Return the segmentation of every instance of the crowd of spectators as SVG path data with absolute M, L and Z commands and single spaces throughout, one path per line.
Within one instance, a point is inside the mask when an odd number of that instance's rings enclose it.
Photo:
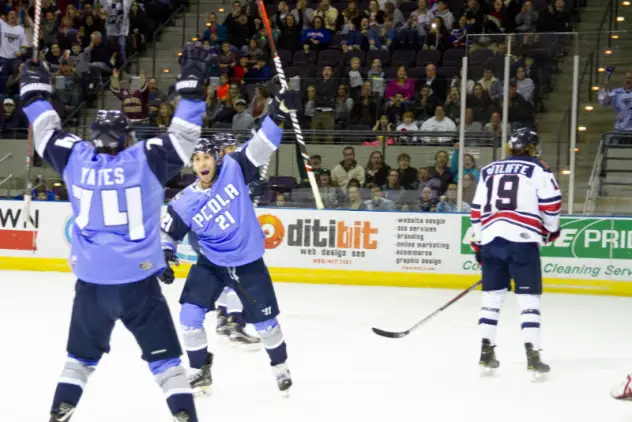
M 86 1 L 72 0 L 41 0 L 41 25 L 39 34 L 34 34 L 34 15 L 33 0 L 9 0 L 0 2 L 0 98 L 4 111 L 0 115 L 0 133 L 6 137 L 20 137 L 26 134 L 27 121 L 20 107 L 18 95 L 20 74 L 25 60 L 32 57 L 33 39 L 38 40 L 40 59 L 47 63 L 53 75 L 53 105 L 64 121 L 73 116 L 73 112 L 82 104 L 95 103 L 99 89 L 109 80 L 113 73 L 118 73 L 123 67 L 128 57 L 145 49 L 155 29 L 171 15 L 180 5 L 180 0 L 139 1 L 125 0 Z

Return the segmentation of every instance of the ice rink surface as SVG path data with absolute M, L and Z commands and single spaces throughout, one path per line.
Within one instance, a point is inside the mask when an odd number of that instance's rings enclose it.
M 310 285 L 280 283 L 276 285 L 282 312 L 280 319 L 288 343 L 289 363 L 295 383 L 288 400 L 279 396 L 264 352 L 247 352 L 222 343 L 215 347 L 213 396 L 197 399 L 200 421 L 247 421 L 268 422 L 324 421 L 331 422 L 391 421 L 476 422 L 515 421 L 535 422 L 590 421 L 609 422 L 632 421 L 632 402 L 618 402 L 609 397 L 609 388 L 632 370 L 632 299 L 548 294 L 543 301 L 543 360 L 553 367 L 547 383 L 531 384 L 526 371 L 516 299 L 509 295 L 501 315 L 497 353 L 502 367 L 495 378 L 480 378 L 478 366 L 479 342 L 477 331 L 479 293 L 475 291 L 409 337 L 397 340 L 380 338 L 371 332 L 371 326 L 397 330 L 406 328 L 453 297 L 458 292 L 446 290 Z M 71 274 L 50 273 L 0 272 L 0 360 L 3 364 L 0 401 L 0 414 L 5 421 L 46 421 L 52 395 L 65 358 L 65 345 L 75 282 Z M 118 324 L 112 337 L 112 352 L 104 357 L 89 384 L 72 422 L 170 422 L 168 409 L 131 335 Z M 182 280 L 163 288 L 176 317 Z M 215 317 L 207 320 L 207 330 L 214 333 Z

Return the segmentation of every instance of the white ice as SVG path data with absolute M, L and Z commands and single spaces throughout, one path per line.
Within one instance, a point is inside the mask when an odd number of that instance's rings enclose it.
M 609 397 L 610 386 L 632 371 L 632 299 L 548 294 L 543 298 L 543 359 L 553 367 L 548 382 L 533 385 L 527 376 L 515 297 L 509 297 L 501 316 L 497 351 L 501 366 L 496 378 L 480 378 L 478 367 L 479 342 L 477 331 L 479 292 L 472 293 L 405 339 L 385 339 L 372 334 L 370 327 L 402 330 L 437 308 L 456 294 L 454 290 L 314 285 L 276 283 L 282 313 L 280 319 L 287 340 L 290 366 L 295 384 L 288 399 L 279 396 L 264 352 L 246 352 L 222 343 L 215 348 L 213 396 L 196 399 L 200 421 L 246 421 L 269 422 L 324 421 L 442 421 L 609 422 L 632 421 L 632 402 L 618 402 Z M 0 272 L 0 386 L 0 417 L 7 421 L 47 421 L 52 395 L 65 358 L 65 345 L 75 282 L 70 274 L 50 273 Z M 105 356 L 87 388 L 72 422 L 170 422 L 169 412 L 132 336 L 119 324 L 113 333 L 111 354 Z M 179 310 L 177 301 L 182 285 L 181 281 L 163 288 L 176 318 Z M 214 332 L 214 318 L 208 318 L 208 331 Z

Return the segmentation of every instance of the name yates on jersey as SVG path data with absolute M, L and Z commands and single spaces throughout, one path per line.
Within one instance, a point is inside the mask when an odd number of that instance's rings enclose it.
M 205 223 L 213 219 L 219 225 L 222 230 L 235 223 L 235 219 L 226 208 L 229 206 L 232 201 L 241 195 L 240 193 L 234 185 L 229 183 L 223 188 L 223 192 L 218 192 L 193 216 L 192 220 L 201 228 L 205 227 Z
M 83 167 L 81 171 L 81 185 L 98 186 L 108 186 L 121 185 L 125 183 L 124 168 L 114 168 L 96 169 Z

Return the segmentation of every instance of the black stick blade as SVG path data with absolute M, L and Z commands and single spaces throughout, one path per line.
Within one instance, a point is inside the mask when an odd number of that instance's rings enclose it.
M 410 330 L 405 331 L 401 332 L 392 332 L 383 330 L 376 328 L 372 328 L 372 331 L 376 334 L 383 337 L 390 338 L 401 338 L 407 336 L 410 332 Z

